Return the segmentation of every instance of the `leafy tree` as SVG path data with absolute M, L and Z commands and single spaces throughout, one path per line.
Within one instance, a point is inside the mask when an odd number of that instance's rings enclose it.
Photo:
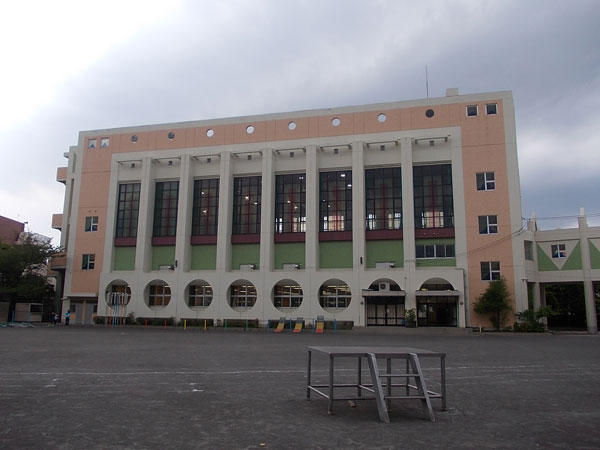
M 498 280 L 492 281 L 484 293 L 479 296 L 474 306 L 474 311 L 479 314 L 490 314 L 489 318 L 496 329 L 499 330 L 507 318 L 508 312 L 513 310 L 510 304 L 510 294 L 504 277 L 502 277 Z
M 14 244 L 0 243 L 0 301 L 10 302 L 10 310 L 14 310 L 15 304 L 21 302 L 45 301 L 52 296 L 52 285 L 48 282 L 45 269 L 48 259 L 58 252 L 57 248 L 30 235 L 25 235 L 20 241 Z

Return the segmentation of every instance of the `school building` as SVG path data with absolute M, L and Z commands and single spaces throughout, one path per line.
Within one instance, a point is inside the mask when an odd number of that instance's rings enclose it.
M 448 89 L 446 97 L 317 110 L 79 132 L 79 142 L 65 153 L 69 165 L 58 169 L 57 179 L 66 185 L 63 213 L 53 216 L 53 225 L 61 230 L 61 245 L 66 251 L 52 268 L 61 271 L 63 309 L 70 308 L 74 323 L 91 323 L 94 316 L 117 317 L 229 320 L 257 320 L 262 324 L 284 317 L 311 321 L 318 317 L 359 326 L 403 325 L 406 309 L 416 309 L 418 326 L 489 326 L 489 320 L 473 312 L 473 303 L 493 279 L 506 278 L 516 312 L 527 308 L 530 300 L 542 304 L 545 275 L 525 255 L 535 236 L 522 218 L 513 100 L 510 91 L 459 96 L 457 89 Z M 595 266 L 580 270 L 600 281 L 596 255 Z M 595 248 L 600 248 L 598 241 L 588 239 L 588 249 Z

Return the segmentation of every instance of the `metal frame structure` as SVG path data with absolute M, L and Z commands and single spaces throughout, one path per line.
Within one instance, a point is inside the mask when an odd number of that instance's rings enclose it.
M 430 399 L 441 399 L 441 411 L 447 410 L 446 398 L 445 353 L 407 347 L 307 347 L 308 354 L 307 371 L 307 387 L 306 396 L 309 401 L 312 391 L 328 399 L 328 413 L 333 414 L 333 401 L 376 400 L 379 417 L 384 423 L 390 423 L 388 412 L 391 408 L 391 399 L 405 399 L 420 400 L 431 421 L 435 421 Z M 440 375 L 441 393 L 428 390 L 420 363 L 419 357 L 432 357 L 440 359 Z M 357 378 L 356 383 L 335 383 L 335 358 L 336 358 L 357 358 Z M 312 384 L 312 356 L 313 352 L 323 354 L 329 357 L 328 374 L 328 384 Z M 363 383 L 362 372 L 362 358 L 367 358 L 372 384 Z M 356 388 L 356 396 L 334 396 L 334 388 Z M 405 372 L 392 372 L 392 359 L 402 359 L 406 361 Z M 383 373 L 378 368 L 377 357 L 386 359 L 386 367 Z M 405 395 L 392 395 L 394 387 L 405 389 Z M 404 383 L 393 383 L 391 378 L 404 378 Z M 374 395 L 368 397 L 362 396 L 365 391 Z M 381 380 L 386 378 L 385 393 Z M 417 395 L 410 395 L 413 390 L 417 391 Z M 414 384 L 409 383 L 410 378 L 414 378 Z M 326 393 L 318 388 L 327 388 Z

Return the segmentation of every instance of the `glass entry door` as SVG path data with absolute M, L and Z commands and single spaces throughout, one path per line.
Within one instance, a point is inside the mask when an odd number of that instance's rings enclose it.
M 367 326 L 400 326 L 404 324 L 404 313 L 405 309 L 404 304 L 404 299 L 400 299 L 397 297 L 379 297 L 375 298 L 366 298 L 367 310 Z

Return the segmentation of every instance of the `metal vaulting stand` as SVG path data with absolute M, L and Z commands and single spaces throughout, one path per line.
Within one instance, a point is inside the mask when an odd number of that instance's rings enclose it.
M 441 410 L 446 410 L 445 353 L 406 347 L 308 347 L 307 386 L 306 399 L 310 399 L 312 391 L 328 399 L 328 413 L 333 415 L 333 401 L 376 400 L 379 419 L 385 423 L 390 423 L 388 412 L 391 408 L 391 400 L 406 399 L 420 401 L 424 411 L 431 421 L 436 421 L 430 399 L 441 399 Z M 429 357 L 440 358 L 440 376 L 441 392 L 437 393 L 428 389 L 420 362 L 421 357 Z M 335 358 L 357 358 L 357 378 L 355 383 L 335 383 Z M 328 384 L 312 384 L 312 357 L 313 353 L 327 355 L 329 360 L 328 375 Z M 362 358 L 367 359 L 371 380 L 371 384 L 363 383 L 362 376 Z M 356 396 L 335 396 L 335 388 L 356 389 Z M 393 372 L 392 367 L 392 359 L 399 359 L 405 361 L 404 371 Z M 381 371 L 378 365 L 378 358 L 386 360 L 385 370 Z M 400 378 L 404 381 L 398 384 L 392 380 Z M 412 378 L 415 384 L 409 383 Z M 367 396 L 362 395 L 366 392 Z

